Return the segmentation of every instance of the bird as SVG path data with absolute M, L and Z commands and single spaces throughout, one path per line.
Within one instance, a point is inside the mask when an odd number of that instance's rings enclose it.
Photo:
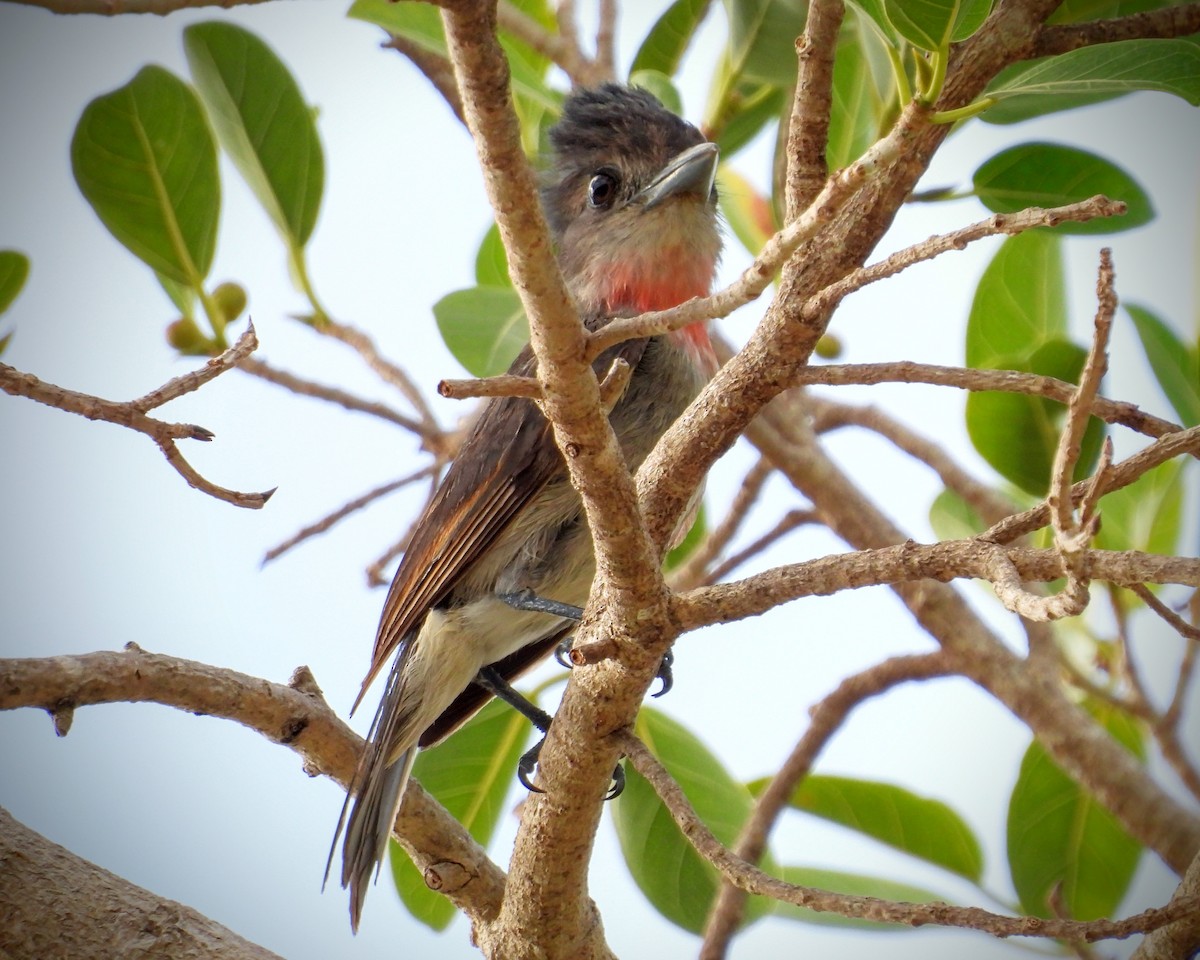
M 537 405 L 527 398 L 501 397 L 487 400 L 413 531 L 383 605 L 370 668 L 354 706 L 390 663 L 386 683 L 339 820 L 329 861 L 344 830 L 341 883 L 350 892 L 351 929 L 357 931 L 372 873 L 377 875 L 417 752 L 442 740 L 479 710 L 494 693 L 479 673 L 511 681 L 545 657 L 572 629 L 573 621 L 554 605 L 585 603 L 596 571 L 588 522 L 548 423 Z M 548 137 L 550 149 L 540 196 L 565 282 L 586 328 L 597 330 L 612 319 L 668 308 L 711 292 L 722 244 L 715 188 L 719 148 L 644 89 L 612 83 L 572 91 Z M 601 378 L 619 358 L 629 364 L 631 375 L 608 415 L 628 468 L 635 470 L 716 370 L 717 363 L 705 322 L 670 333 L 623 342 L 600 354 L 593 367 Z M 536 376 L 536 359 L 526 345 L 508 372 Z M 547 605 L 520 602 L 519 597 L 545 598 Z

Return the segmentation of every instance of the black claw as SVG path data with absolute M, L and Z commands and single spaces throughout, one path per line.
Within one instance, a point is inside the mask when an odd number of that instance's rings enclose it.
M 674 681 L 673 676 L 672 666 L 674 658 L 673 651 L 668 650 L 660 663 L 657 673 L 657 677 L 661 682 L 661 686 L 659 690 L 651 695 L 655 698 L 660 697 L 668 692 L 673 686 Z
M 533 783 L 532 779 L 545 738 L 543 737 L 531 748 L 520 757 L 517 767 L 517 776 L 520 783 L 529 791 L 535 793 L 543 793 L 544 791 Z
M 604 797 L 604 801 L 609 801 L 616 798 L 624 791 L 626 784 L 626 775 L 623 767 L 619 761 L 612 774 L 612 784 L 609 790 Z
M 573 644 L 573 637 L 565 637 L 556 647 L 554 653 L 555 660 L 563 667 L 569 669 L 573 669 L 573 664 L 570 659 L 570 654 Z

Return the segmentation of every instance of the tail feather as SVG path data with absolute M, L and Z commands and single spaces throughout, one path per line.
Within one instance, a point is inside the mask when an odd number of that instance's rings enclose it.
M 394 665 L 341 811 L 326 866 L 325 876 L 327 881 L 337 843 L 343 832 L 341 886 L 350 890 L 350 912 L 352 929 L 357 932 L 367 888 L 373 874 L 377 877 L 418 749 L 413 736 L 408 746 L 404 747 L 405 714 L 399 707 L 403 684 L 403 658 L 402 654 Z

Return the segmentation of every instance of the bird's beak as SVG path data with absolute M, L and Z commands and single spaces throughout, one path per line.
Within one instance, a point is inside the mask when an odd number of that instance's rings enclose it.
M 705 142 L 690 148 L 674 157 L 654 178 L 651 182 L 634 197 L 634 202 L 642 205 L 644 209 L 651 209 L 669 198 L 684 195 L 693 195 L 707 201 L 711 194 L 718 166 L 719 152 L 717 143 Z

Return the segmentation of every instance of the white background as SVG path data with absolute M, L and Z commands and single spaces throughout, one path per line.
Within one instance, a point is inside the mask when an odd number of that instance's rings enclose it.
M 129 399 L 198 364 L 176 358 L 162 337 L 173 310 L 148 271 L 108 235 L 74 187 L 67 149 L 75 121 L 90 98 L 124 84 L 147 61 L 186 75 L 180 31 L 196 20 L 231 19 L 260 33 L 291 67 L 318 113 L 327 159 L 326 197 L 310 250 L 313 279 L 331 314 L 366 331 L 432 395 L 437 379 L 462 374 L 439 341 L 429 306 L 447 291 L 471 284 L 474 250 L 490 220 L 468 137 L 424 80 L 366 24 L 343 19 L 343 4 L 296 1 L 234 10 L 98 19 L 0 4 L 0 245 L 31 256 L 32 277 L 0 328 L 17 332 L 3 360 L 52 382 L 113 399 Z M 382 593 L 365 588 L 362 569 L 404 530 L 419 492 L 394 497 L 260 570 L 263 551 L 363 490 L 411 471 L 421 462 L 412 439 L 379 421 L 292 396 L 235 371 L 160 413 L 215 430 L 213 444 L 184 444 L 183 453 L 212 481 L 245 490 L 280 489 L 264 511 L 242 511 L 191 491 L 143 435 L 1 396 L 0 656 L 38 656 L 118 648 L 126 642 L 280 681 L 307 663 L 336 710 L 347 711 L 367 665 Z M 287 957 L 475 957 L 463 920 L 437 935 L 411 921 L 384 885 L 369 896 L 361 934 L 351 938 L 342 891 L 320 892 L 321 873 L 342 796 L 334 783 L 305 778 L 296 755 L 232 724 L 147 704 L 81 709 L 69 738 L 56 741 L 46 715 L 29 710 L 0 716 L 0 805 L 49 838 L 139 884 L 190 905 Z M 807 707 L 849 673 L 898 652 L 931 649 L 887 589 L 797 603 L 754 621 L 688 635 L 677 645 L 676 690 L 657 705 L 695 729 L 740 778 L 770 773 L 804 729 Z M 964 185 L 979 162 L 1016 137 L 1086 145 L 1137 172 L 1160 213 L 1153 225 L 1111 238 L 1122 296 L 1154 307 L 1182 332 L 1194 329 L 1199 124 L 1194 110 L 1168 97 L 1143 95 L 1014 129 L 974 124 L 950 141 L 923 185 Z M 820 771 L 890 780 L 953 804 L 985 842 L 988 888 L 1010 898 L 1003 848 L 1005 804 L 1028 733 L 1002 709 L 964 681 L 902 689 L 859 710 L 819 760 Z M 223 217 L 213 281 L 236 279 L 247 287 L 264 358 L 285 369 L 401 405 L 348 351 L 288 319 L 306 305 L 289 283 L 278 238 L 230 166 L 223 161 Z M 959 364 L 971 291 L 996 243 L 983 243 L 851 298 L 834 322 L 849 361 L 904 359 Z M 852 956 L 883 948 L 895 957 L 1011 956 L 1015 946 L 943 930 L 867 936 L 775 921 L 760 923 L 741 939 L 734 956 Z M 698 941 L 659 919 L 632 886 L 607 820 L 600 833 L 591 882 L 614 950 L 625 958 L 690 955 Z M 889 875 L 931 887 L 960 902 L 979 902 L 979 894 L 931 869 L 818 822 L 792 818 L 776 831 L 778 860 Z M 870 437 L 832 438 L 834 453 L 915 539 L 930 540 L 926 511 L 938 487 L 928 473 Z M 990 475 L 965 444 L 959 393 L 930 387 L 841 390 L 837 396 L 880 404 L 949 446 L 982 478 Z M 1106 392 L 1169 417 L 1122 314 Z M 985 215 L 975 201 L 905 209 L 879 254 Z M 1097 238 L 1069 242 L 1072 331 L 1083 340 L 1091 321 Z M 699 120 L 723 23 L 719 4 L 683 78 L 686 114 Z M 1158 624 L 1140 623 L 1138 652 L 1157 691 L 1173 680 L 1177 643 Z M 1123 914 L 1165 901 L 1174 885 L 1156 857 L 1144 857 Z M 816 557 L 843 545 L 811 530 L 794 536 L 759 565 Z M 626 4 L 618 51 L 626 65 L 653 18 L 652 5 Z M 713 471 L 711 502 L 724 503 L 751 459 L 743 446 Z M 734 159 L 741 174 L 765 186 L 770 145 L 761 141 Z M 774 483 L 752 536 L 797 502 L 782 483 Z M 720 325 L 731 338 L 744 338 L 762 307 L 755 304 Z M 750 258 L 731 238 L 722 275 L 728 281 Z M 506 819 L 493 853 L 504 865 L 516 820 Z M 998 606 L 983 590 L 965 584 L 967 598 L 992 615 Z M 465 409 L 435 398 L 435 413 L 448 424 Z M 997 616 L 997 630 L 1019 645 L 1012 618 Z M 1118 431 L 1119 452 L 1137 446 Z

